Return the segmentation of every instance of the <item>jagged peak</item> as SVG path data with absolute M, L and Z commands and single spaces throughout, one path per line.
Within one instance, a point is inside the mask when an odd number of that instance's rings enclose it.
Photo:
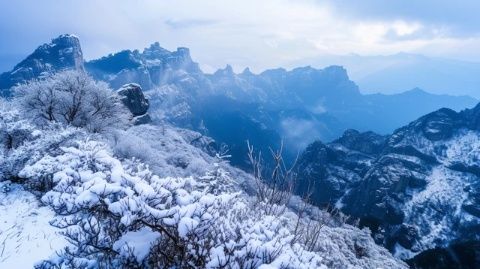
M 412 89 L 404 92 L 403 94 L 427 94 L 429 93 L 424 90 L 418 87 L 416 87 Z
M 59 69 L 69 68 L 70 67 L 83 70 L 83 55 L 78 37 L 71 34 L 63 34 L 51 40 L 51 43 L 46 43 L 38 47 L 35 51 L 14 67 L 14 70 L 32 65 L 33 60 L 47 64 L 47 63 L 57 67 Z M 46 68 L 42 67 L 34 73 L 41 73 Z M 70 55 L 66 61 L 65 57 L 66 55 Z M 34 74 L 35 76 L 39 74 Z
M 235 75 L 235 74 L 231 65 L 227 64 L 225 68 L 221 69 L 218 69 L 214 74 L 214 75 L 219 76 L 231 76 Z
M 293 68 L 291 72 L 307 72 L 318 71 L 318 70 L 314 68 L 309 65 L 305 66 L 299 67 Z
M 76 35 L 70 34 L 62 34 L 57 37 L 53 38 L 52 38 L 50 43 L 43 43 L 45 44 L 39 46 L 29 57 L 33 55 L 42 51 L 48 50 L 56 46 L 60 46 L 65 47 L 65 48 L 70 47 L 77 51 L 81 54 L 81 48 L 79 39 Z
M 233 69 L 231 65 L 229 64 L 228 63 L 224 69 L 226 71 L 230 73 L 233 73 Z
M 249 67 L 246 67 L 242 72 L 242 73 L 240 74 L 249 76 L 254 75 L 251 71 Z
M 185 47 L 178 47 L 176 51 L 172 53 L 174 55 L 178 57 L 184 58 L 183 59 L 188 61 L 192 61 L 190 54 L 190 52 L 189 48 Z
M 335 143 L 340 144 L 347 148 L 368 154 L 376 154 L 381 152 L 387 137 L 373 132 L 371 131 L 363 132 L 353 129 L 347 129 L 340 138 L 339 138 L 332 142 Z
M 189 56 L 190 52 L 190 49 L 186 47 L 178 47 L 176 51 L 177 53 L 188 54 Z
M 146 57 L 147 58 L 161 58 L 167 55 L 171 54 L 172 53 L 168 50 L 162 47 L 161 47 L 159 42 L 154 42 L 148 47 L 144 49 L 142 55 Z
M 331 74 L 335 74 L 335 75 L 344 77 L 348 78 L 347 70 L 342 66 L 338 65 L 330 65 L 332 66 L 325 67 L 323 70 L 323 72 L 326 72 Z
M 262 75 L 278 75 L 282 74 L 282 75 L 286 73 L 288 71 L 284 68 L 277 68 L 273 69 L 268 69 L 264 71 L 261 73 L 259 74 Z
M 56 42 L 55 41 L 67 39 L 72 40 L 70 39 L 79 40 L 79 37 L 77 35 L 71 34 L 62 34 L 57 37 L 52 39 L 52 43 Z

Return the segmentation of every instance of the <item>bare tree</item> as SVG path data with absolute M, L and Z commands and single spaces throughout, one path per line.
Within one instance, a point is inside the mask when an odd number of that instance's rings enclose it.
M 87 127 L 90 131 L 99 132 L 111 127 L 121 127 L 127 124 L 130 113 L 124 106 L 115 92 L 108 88 L 107 84 L 100 82 L 96 82 L 85 73 L 76 71 L 64 71 L 53 75 L 43 80 L 35 80 L 19 86 L 14 89 L 18 102 L 28 116 L 41 121 L 55 122 L 59 122 L 79 127 Z
M 248 159 L 252 166 L 254 179 L 255 179 L 256 195 L 258 201 L 267 204 L 266 213 L 271 214 L 275 213 L 276 206 L 282 206 L 288 204 L 293 193 L 294 184 L 297 176 L 293 169 L 295 168 L 296 161 L 289 167 L 287 167 L 283 159 L 282 153 L 283 151 L 283 141 L 281 144 L 280 149 L 276 151 L 272 149 L 269 149 L 273 159 L 273 167 L 270 173 L 267 172 L 264 167 L 264 162 L 261 153 L 256 154 L 252 145 L 247 140 L 248 154 Z

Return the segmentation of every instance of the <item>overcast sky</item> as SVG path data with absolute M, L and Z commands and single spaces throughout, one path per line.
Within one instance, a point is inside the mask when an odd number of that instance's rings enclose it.
M 190 47 L 193 57 L 207 73 L 230 62 L 237 71 L 249 65 L 255 72 L 272 67 L 285 66 L 296 61 L 326 54 L 340 54 L 381 55 L 408 52 L 466 60 L 480 61 L 480 0 L 451 1 L 437 0 L 392 0 L 386 1 L 364 0 L 338 0 L 334 1 L 312 0 L 241 0 L 237 1 L 159 0 L 132 1 L 120 0 L 41 0 L 0 0 L 0 70 L 5 71 L 31 52 L 39 45 L 62 33 L 73 33 L 80 37 L 85 59 L 92 59 L 123 49 L 141 49 L 158 40 L 164 48 L 172 50 L 180 46 Z

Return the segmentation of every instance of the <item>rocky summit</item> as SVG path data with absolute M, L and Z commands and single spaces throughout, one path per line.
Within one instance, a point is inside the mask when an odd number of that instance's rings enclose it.
M 84 61 L 79 39 L 75 35 L 65 34 L 51 40 L 51 42 L 40 46 L 31 54 L 17 65 L 10 71 L 0 75 L 0 90 L 4 90 L 2 95 L 8 95 L 8 91 L 5 91 L 16 84 L 26 82 L 26 81 L 48 75 L 54 72 L 67 69 L 71 69 L 84 70 Z
M 134 82 L 140 85 L 143 89 L 147 90 L 165 83 L 169 83 L 185 72 L 192 73 L 201 72 L 197 64 L 192 61 L 188 48 L 179 47 L 176 51 L 169 51 L 161 47 L 157 41 L 141 52 L 137 50 L 126 50 L 87 62 L 85 66 L 88 72 L 97 79 L 107 81 L 112 87 L 117 88 L 124 84 Z

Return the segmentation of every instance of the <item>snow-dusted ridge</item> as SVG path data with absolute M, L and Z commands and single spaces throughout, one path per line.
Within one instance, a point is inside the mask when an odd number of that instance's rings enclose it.
M 300 160 L 303 182 L 312 180 L 322 187 L 313 194 L 318 204 L 329 202 L 338 205 L 345 212 L 361 219 L 362 224 L 372 228 L 378 242 L 383 244 L 391 250 L 395 256 L 407 260 L 428 250 L 448 249 L 445 257 L 436 257 L 434 253 L 425 264 L 436 262 L 438 266 L 477 266 L 476 254 L 471 254 L 471 259 L 465 258 L 465 253 L 478 251 L 477 242 L 469 246 L 473 249 L 457 250 L 455 254 L 449 246 L 480 241 L 479 227 L 480 223 L 479 197 L 480 171 L 479 167 L 480 153 L 480 104 L 475 107 L 458 112 L 444 108 L 426 115 L 397 130 L 389 137 L 349 130 L 340 138 L 329 144 L 318 142 L 311 144 L 307 149 Z M 447 263 L 448 258 L 453 265 Z

